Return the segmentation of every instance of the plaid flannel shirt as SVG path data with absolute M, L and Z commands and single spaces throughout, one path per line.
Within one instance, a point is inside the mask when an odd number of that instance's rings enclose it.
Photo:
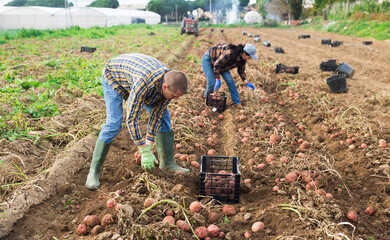
M 209 51 L 210 58 L 213 65 L 213 69 L 215 78 L 220 78 L 220 73 L 223 72 L 228 71 L 232 69 L 237 67 L 238 74 L 244 82 L 246 78 L 245 68 L 246 60 L 242 59 L 239 52 L 237 50 L 230 48 L 228 44 L 218 44 L 215 46 L 210 48 Z
M 136 53 L 132 54 L 124 54 L 112 59 L 108 62 L 103 70 L 106 80 L 110 86 L 120 94 L 124 100 L 128 100 L 128 107 L 126 121 L 132 139 L 136 145 L 141 145 L 146 143 L 142 133 L 140 125 L 140 117 L 142 110 L 144 104 L 154 106 L 149 117 L 146 139 L 155 141 L 156 133 L 161 123 L 162 116 L 165 111 L 167 106 L 170 101 L 163 96 L 162 89 L 163 76 L 169 70 L 163 63 L 152 57 L 141 54 Z

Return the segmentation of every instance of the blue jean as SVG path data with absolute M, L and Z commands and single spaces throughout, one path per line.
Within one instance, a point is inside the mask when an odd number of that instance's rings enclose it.
M 214 91 L 214 87 L 216 80 L 214 75 L 213 68 L 210 57 L 209 52 L 208 50 L 203 56 L 202 59 L 202 68 L 207 79 L 207 85 L 205 95 L 206 98 L 208 93 L 212 93 Z M 240 98 L 238 93 L 237 88 L 230 72 L 231 71 L 223 71 L 225 72 L 221 72 L 221 75 L 225 81 L 228 87 L 231 97 L 232 101 L 236 104 L 241 104 Z
M 105 143 L 112 143 L 113 139 L 118 135 L 121 130 L 122 126 L 123 116 L 123 98 L 106 82 L 104 75 L 101 80 L 106 106 L 106 121 L 98 137 L 98 139 Z M 168 106 L 161 119 L 161 124 L 158 132 L 167 132 L 171 131 L 171 127 L 170 116 Z M 149 105 L 143 105 L 149 114 L 153 107 Z

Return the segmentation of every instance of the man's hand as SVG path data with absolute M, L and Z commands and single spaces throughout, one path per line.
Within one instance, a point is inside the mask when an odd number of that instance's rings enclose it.
M 253 90 L 255 90 L 255 86 L 247 81 L 245 81 L 246 86 L 252 89 Z
M 221 86 L 221 82 L 220 78 L 217 78 L 214 86 L 214 91 L 218 91 Z
M 141 165 L 144 170 L 150 170 L 154 169 L 155 165 L 153 164 L 158 163 L 158 162 L 156 158 L 152 152 L 153 146 L 154 145 L 148 145 L 145 147 L 139 147 L 139 151 L 141 154 Z

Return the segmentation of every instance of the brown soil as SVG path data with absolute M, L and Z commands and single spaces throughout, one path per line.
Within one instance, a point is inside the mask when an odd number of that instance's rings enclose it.
M 188 36 L 187 42 L 171 53 L 166 63 L 170 68 L 185 71 L 191 79 L 190 93 L 171 104 L 172 122 L 175 133 L 175 142 L 183 146 L 176 153 L 191 155 L 190 159 L 197 161 L 211 148 L 216 149 L 218 156 L 239 156 L 241 177 L 240 203 L 234 205 L 238 214 L 224 217 L 221 212 L 222 206 L 209 198 L 200 201 L 204 207 L 200 213 L 185 211 L 193 227 L 208 226 L 207 213 L 213 210 L 219 213 L 219 220 L 215 223 L 226 235 L 226 239 L 244 239 L 244 232 L 252 233 L 251 239 L 390 239 L 389 155 L 390 146 L 378 148 L 379 139 L 390 141 L 390 51 L 388 41 L 374 41 L 370 48 L 360 45 L 366 39 L 354 38 L 325 33 L 304 31 L 298 28 L 293 30 L 241 28 L 227 29 L 222 34 L 219 29 L 202 29 L 200 37 Z M 147 174 L 135 163 L 134 154 L 136 150 L 125 127 L 115 139 L 102 170 L 100 190 L 91 192 L 84 187 L 96 137 L 89 135 L 76 142 L 72 142 L 72 136 L 86 132 L 86 128 L 99 129 L 104 120 L 104 100 L 98 96 L 85 96 L 75 102 L 59 117 L 43 123 L 63 133 L 68 137 L 48 138 L 61 152 L 48 150 L 44 141 L 37 143 L 20 140 L 14 142 L 0 141 L 0 153 L 7 162 L 23 165 L 25 174 L 35 174 L 34 179 L 15 191 L 4 196 L 5 202 L 1 204 L 0 238 L 5 240 L 26 239 L 94 239 L 93 235 L 78 236 L 75 231 L 86 215 L 97 215 L 100 219 L 107 213 L 114 215 L 114 224 L 106 227 L 98 239 L 169 239 L 193 239 L 192 233 L 179 231 L 176 226 L 163 225 L 161 221 L 168 209 L 174 210 L 176 221 L 184 218 L 183 212 L 176 205 L 163 203 L 146 212 L 139 221 L 135 220 L 144 208 L 144 199 L 151 197 L 158 201 L 169 199 L 188 209 L 191 202 L 199 198 L 199 169 L 184 161 L 179 163 L 192 170 L 190 174 L 182 175 L 159 169 Z M 242 110 L 234 108 L 228 94 L 228 104 L 222 121 L 218 119 L 219 113 L 208 112 L 202 96 L 206 82 L 201 70 L 200 60 L 204 52 L 215 43 L 254 43 L 258 48 L 259 61 L 248 61 L 247 72 L 248 80 L 256 85 L 256 91 L 248 90 L 233 70 L 244 106 Z M 345 62 L 356 70 L 354 77 L 347 80 L 348 91 L 340 94 L 331 93 L 324 80 L 333 74 L 319 70 L 320 63 L 330 59 Z M 300 67 L 299 74 L 275 74 L 275 63 Z M 268 48 L 240 33 L 246 31 L 271 42 L 272 47 Z M 321 44 L 321 38 L 343 41 L 344 45 L 333 48 Z M 114 197 L 116 202 L 126 206 L 117 211 L 106 207 L 106 200 Z M 265 230 L 253 233 L 250 226 L 257 221 L 265 223 Z M 306 190 L 305 176 L 314 179 L 317 185 L 316 189 Z M 285 176 L 290 172 L 296 172 L 299 179 L 287 184 Z M 348 210 L 354 210 L 358 216 L 357 223 L 346 218 Z M 271 134 L 278 134 L 282 138 L 279 144 L 269 144 Z M 299 151 L 300 141 L 310 142 L 310 148 Z M 274 163 L 267 163 L 265 157 L 272 153 L 277 159 Z M 285 55 L 273 52 L 273 46 L 283 47 Z M 376 211 L 371 217 L 364 212 L 370 205 Z M 313 37 L 308 39 L 297 39 L 303 32 Z M 249 142 L 241 143 L 244 133 L 249 135 Z M 319 190 L 332 194 L 333 198 L 324 197 Z M 47 168 L 45 172 L 37 173 L 37 166 Z M 278 159 L 284 155 L 289 161 L 285 164 Z M 348 140 L 355 142 L 341 146 L 339 142 Z M 48 132 L 36 132 L 40 136 L 48 136 Z M 244 179 L 252 179 L 252 184 L 244 184 Z M 221 90 L 228 92 L 224 81 Z M 255 165 L 249 165 L 249 159 L 254 159 Z M 199 127 L 198 122 L 205 122 L 205 127 Z M 273 191 L 273 186 L 279 186 L 279 191 Z M 255 167 L 264 162 L 265 168 Z

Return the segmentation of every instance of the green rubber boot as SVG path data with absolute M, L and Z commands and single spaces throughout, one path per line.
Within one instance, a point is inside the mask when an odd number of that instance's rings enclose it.
M 107 144 L 98 139 L 96 143 L 89 172 L 86 183 L 85 182 L 85 187 L 90 190 L 95 190 L 100 186 L 100 182 L 99 179 L 100 175 L 101 167 L 103 163 L 104 162 L 110 147 L 111 143 Z
M 157 132 L 156 139 L 156 144 L 157 152 L 159 160 L 159 168 L 162 169 L 167 169 L 175 171 L 182 171 L 186 173 L 187 173 L 191 170 L 184 168 L 181 167 L 175 162 L 174 157 L 174 151 L 173 147 L 174 139 L 174 135 L 173 131 L 169 131 L 171 132 Z

